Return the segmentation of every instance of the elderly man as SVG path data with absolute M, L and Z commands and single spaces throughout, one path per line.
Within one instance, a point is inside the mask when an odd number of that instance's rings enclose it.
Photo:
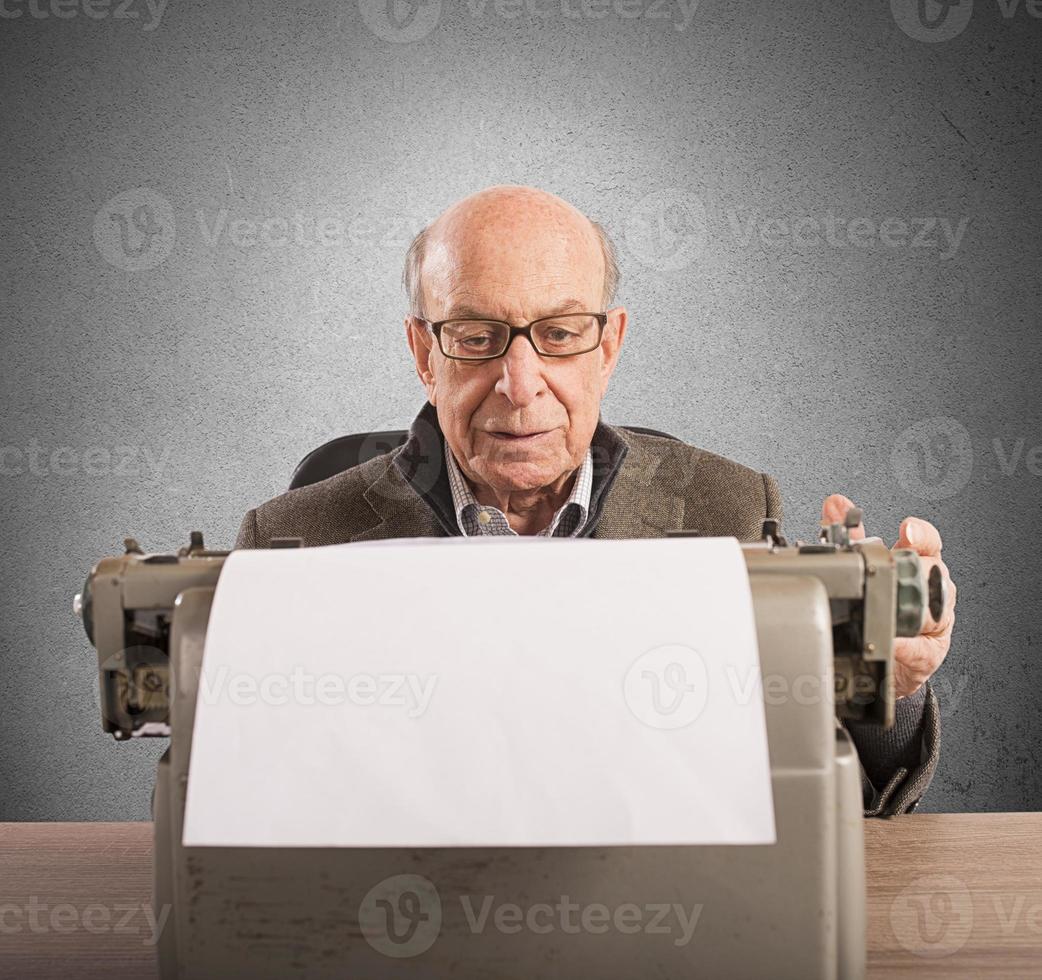
M 671 529 L 695 529 L 705 535 L 759 538 L 764 518 L 781 518 L 781 499 L 771 476 L 678 441 L 616 429 L 600 421 L 600 405 L 617 362 L 628 324 L 627 310 L 612 304 L 619 274 L 605 231 L 560 198 L 531 187 L 493 187 L 458 202 L 415 238 L 407 256 L 405 282 L 412 310 L 405 318 L 405 334 L 427 399 L 403 446 L 317 484 L 286 493 L 245 515 L 236 547 L 267 547 L 273 537 L 300 537 L 307 546 L 411 536 L 529 535 L 616 538 L 660 536 Z M 953 623 L 954 586 L 947 611 L 917 639 L 901 640 L 896 653 L 897 725 L 888 731 L 861 724 L 849 725 L 862 762 L 866 816 L 903 812 L 915 806 L 932 777 L 939 751 L 939 707 L 927 681 L 946 655 Z M 939 533 L 923 519 L 905 518 L 896 547 L 910 547 L 941 567 Z M 852 502 L 835 494 L 824 502 L 823 518 L 839 521 Z

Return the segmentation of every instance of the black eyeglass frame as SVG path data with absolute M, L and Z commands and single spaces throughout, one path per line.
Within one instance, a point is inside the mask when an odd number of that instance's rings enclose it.
M 488 361 L 500 358 L 506 355 L 516 336 L 524 336 L 539 356 L 556 358 L 573 357 L 594 351 L 601 345 L 603 334 L 608 318 L 608 313 L 576 312 L 558 314 L 539 318 L 522 327 L 515 327 L 507 322 L 485 317 L 455 317 L 433 322 L 419 316 L 413 315 L 415 319 L 427 325 L 437 340 L 442 354 L 449 359 L 470 362 Z M 444 349 L 441 338 L 441 329 L 445 324 L 454 322 L 480 322 L 500 324 L 508 328 L 509 334 L 503 350 L 500 354 L 478 357 L 461 357 L 449 354 Z M 597 342 L 587 350 L 560 354 L 556 353 L 544 353 L 538 349 L 531 334 L 532 328 L 539 323 L 571 316 L 585 316 L 595 318 L 598 324 Z

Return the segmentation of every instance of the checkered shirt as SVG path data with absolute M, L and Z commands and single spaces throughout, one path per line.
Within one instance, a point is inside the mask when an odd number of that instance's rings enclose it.
M 518 535 L 510 526 L 504 513 L 492 505 L 481 505 L 476 499 L 449 447 L 446 442 L 444 451 L 457 522 L 464 536 Z M 556 512 L 550 524 L 536 536 L 576 537 L 585 525 L 589 513 L 593 472 L 592 453 L 588 450 L 583 462 L 577 471 L 570 497 Z

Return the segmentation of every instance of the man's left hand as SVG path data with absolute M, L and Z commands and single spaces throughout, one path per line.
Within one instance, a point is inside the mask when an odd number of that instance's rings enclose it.
M 895 549 L 912 549 L 921 556 L 924 574 L 928 575 L 933 565 L 939 566 L 946 583 L 947 597 L 940 621 L 936 621 L 927 613 L 922 631 L 917 637 L 896 638 L 894 671 L 895 697 L 900 698 L 915 694 L 941 665 L 949 649 L 954 622 L 956 588 L 941 557 L 942 542 L 938 531 L 930 522 L 914 517 L 906 517 L 901 523 Z M 856 505 L 842 494 L 834 494 L 825 499 L 822 510 L 822 521 L 828 523 L 842 523 L 848 510 Z M 865 539 L 866 534 L 863 522 L 851 531 L 851 539 Z

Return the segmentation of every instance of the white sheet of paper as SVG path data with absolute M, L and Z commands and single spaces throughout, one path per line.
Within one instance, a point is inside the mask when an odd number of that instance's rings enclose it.
M 774 811 L 756 639 L 746 567 L 735 539 L 478 539 L 406 539 L 305 549 L 237 551 L 225 561 L 209 622 L 193 738 L 183 842 L 187 846 L 374 847 L 685 844 L 762 844 L 775 842 Z

